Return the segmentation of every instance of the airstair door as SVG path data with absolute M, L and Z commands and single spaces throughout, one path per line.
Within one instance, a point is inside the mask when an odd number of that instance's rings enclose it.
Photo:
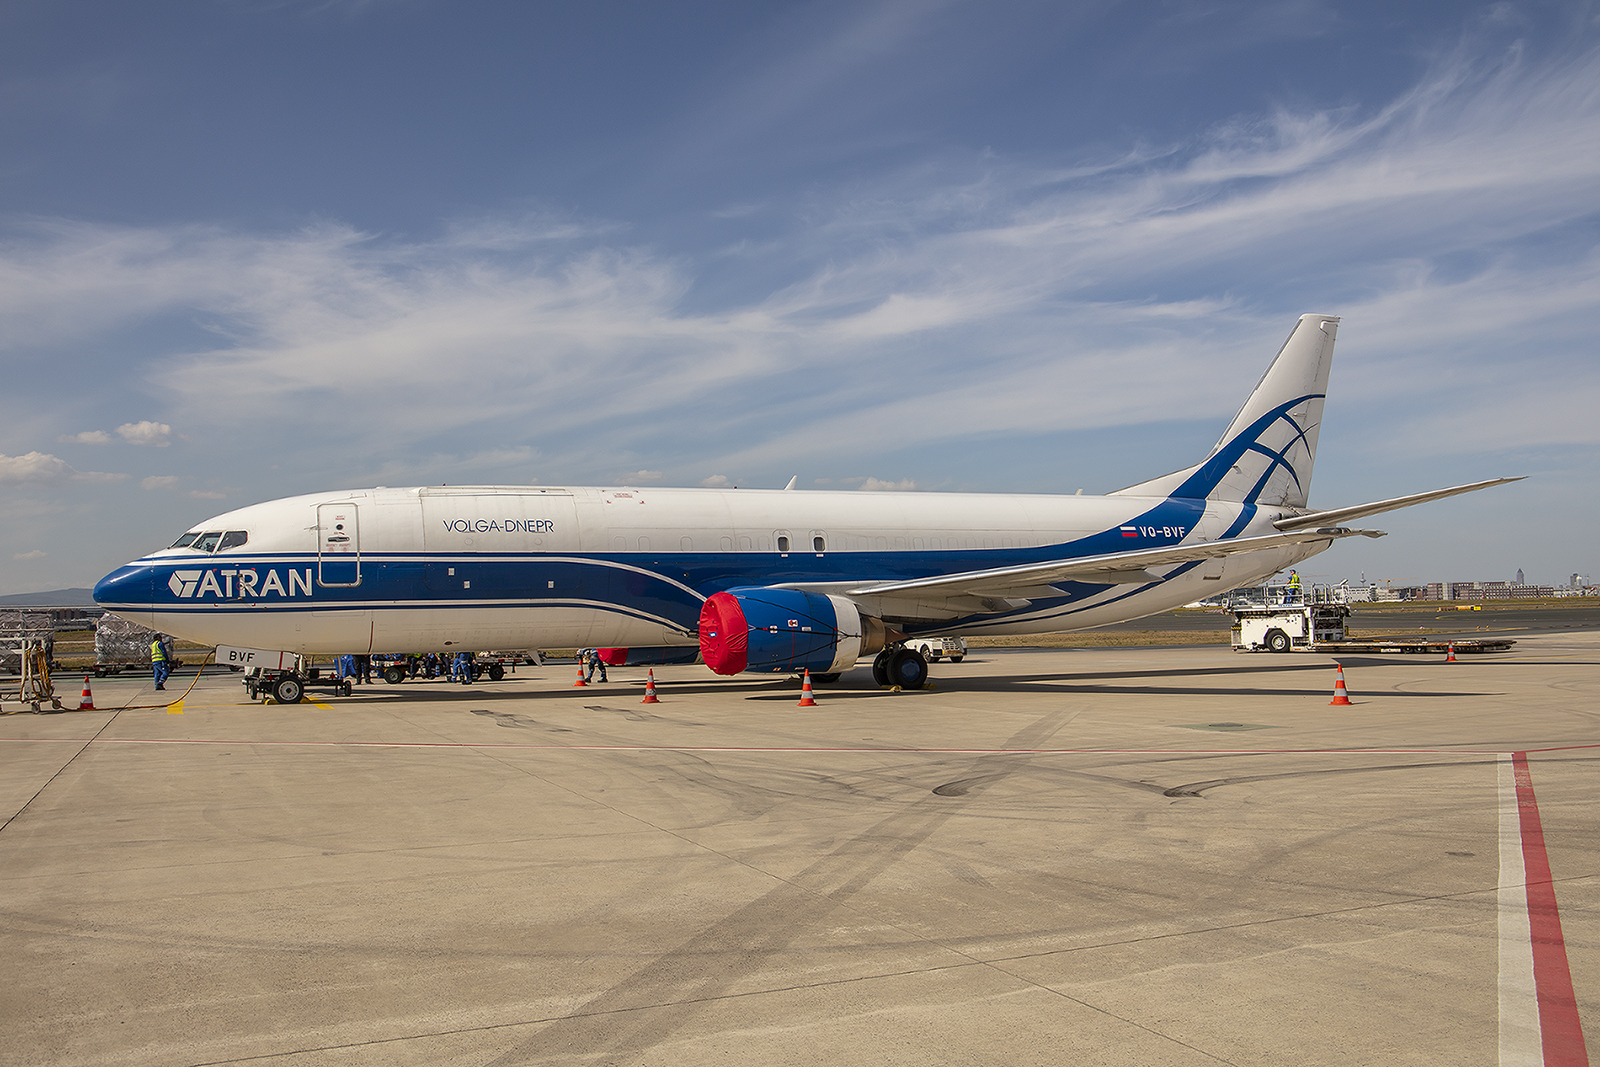
M 357 505 L 348 502 L 317 505 L 318 555 L 318 585 L 334 587 L 354 587 L 361 583 L 358 516 Z

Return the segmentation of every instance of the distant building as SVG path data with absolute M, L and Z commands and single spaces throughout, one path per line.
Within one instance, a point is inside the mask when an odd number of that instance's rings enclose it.
M 1524 573 L 1520 567 L 1516 572 L 1515 579 L 1515 583 L 1517 586 L 1521 586 L 1525 584 Z

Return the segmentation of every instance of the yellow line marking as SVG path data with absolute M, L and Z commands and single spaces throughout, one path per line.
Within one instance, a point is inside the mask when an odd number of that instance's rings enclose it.
M 315 701 L 307 701 L 314 706 L 322 710 L 333 710 L 332 705 L 326 703 Z
M 179 715 L 183 714 L 184 701 L 180 700 L 168 705 L 166 713 L 170 715 Z

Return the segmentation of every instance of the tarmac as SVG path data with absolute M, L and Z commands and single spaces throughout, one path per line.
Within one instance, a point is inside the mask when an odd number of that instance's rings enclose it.
M 95 711 L 0 717 L 0 1064 L 249 1065 L 779 1064 L 1475 1064 L 1582 1063 L 1600 1038 L 1600 840 L 1594 797 L 1600 752 L 1600 631 L 1530 635 L 1508 653 L 1463 658 L 1351 656 L 1342 661 L 1352 706 L 1332 706 L 1334 663 L 1322 654 L 1242 655 L 1217 647 L 974 650 L 965 663 L 935 665 L 933 691 L 881 692 L 859 668 L 800 708 L 794 682 L 711 676 L 702 666 L 657 669 L 660 704 L 642 704 L 644 671 L 614 668 L 611 683 L 576 689 L 570 662 L 521 669 L 501 683 L 406 682 L 291 706 L 247 702 L 238 674 L 206 674 L 176 707 L 115 710 L 184 694 L 194 675 L 178 674 L 163 695 L 129 677 L 94 682 Z

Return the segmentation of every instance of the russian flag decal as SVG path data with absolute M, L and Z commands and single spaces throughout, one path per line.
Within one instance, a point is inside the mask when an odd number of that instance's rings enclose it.
M 1133 526 L 1120 526 L 1121 534 L 1124 538 L 1135 537 L 1137 536 L 1137 529 Z

